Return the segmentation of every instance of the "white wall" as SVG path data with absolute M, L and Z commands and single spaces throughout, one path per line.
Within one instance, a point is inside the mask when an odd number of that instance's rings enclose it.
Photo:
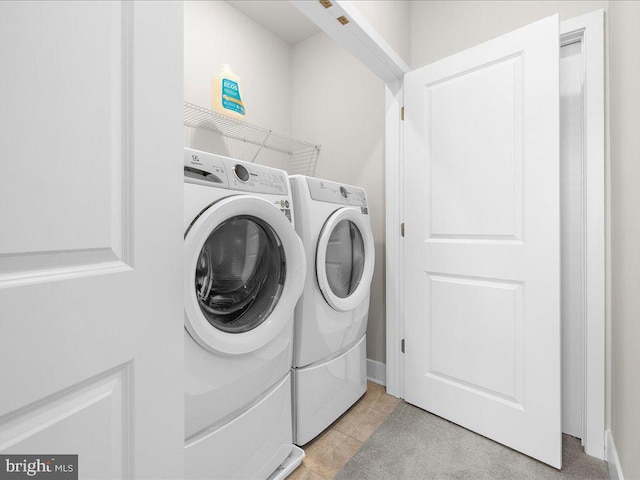
M 410 62 L 410 4 L 414 2 L 403 0 L 397 0 L 393 1 L 385 0 L 355 0 L 353 3 L 360 12 L 371 25 L 385 40 L 408 65 Z
M 377 361 L 385 362 L 385 304 L 384 273 L 385 258 L 384 241 L 385 236 L 384 197 L 384 139 L 385 125 L 384 84 L 355 58 L 339 46 L 325 34 L 321 32 L 293 47 L 292 66 L 292 135 L 301 138 L 312 138 L 323 146 L 316 172 L 317 177 L 364 187 L 367 191 L 376 250 L 376 262 L 372 286 L 367 343 L 367 357 Z
M 558 12 L 562 20 L 607 7 L 608 1 L 481 1 L 473 0 L 445 1 L 432 0 L 411 2 L 411 67 L 416 68 L 488 40 Z
M 184 92 L 186 100 L 209 108 L 211 97 L 211 79 L 219 71 L 221 63 L 229 63 L 234 71 L 243 81 L 242 97 L 246 107 L 246 121 L 271 128 L 286 134 L 291 130 L 291 101 L 290 97 L 291 79 L 290 46 L 285 42 L 225 2 L 221 1 L 186 1 L 184 12 L 185 31 L 184 56 Z
M 289 135 L 291 131 L 291 46 L 225 2 L 221 1 L 186 1 L 184 8 L 184 97 L 186 101 L 210 108 L 211 98 L 211 79 L 219 71 L 221 63 L 230 63 L 232 70 L 243 79 L 241 93 L 246 110 L 245 121 Z M 228 143 L 223 143 L 218 137 L 187 129 L 186 145 L 193 147 L 250 160 L 244 156 L 253 154 L 253 149 L 239 151 Z M 278 159 L 272 161 L 257 161 L 286 169 L 287 164 L 277 164 Z
M 611 327 L 612 413 L 611 428 L 624 475 L 628 479 L 640 479 L 640 247 L 640 56 L 637 49 L 640 44 L 640 1 L 613 1 L 610 6 L 610 125 L 612 262 L 612 323 Z

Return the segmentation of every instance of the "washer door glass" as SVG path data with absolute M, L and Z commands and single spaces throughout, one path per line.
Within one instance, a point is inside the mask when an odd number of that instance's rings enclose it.
M 326 261 L 325 259 L 327 281 L 333 293 L 340 298 L 346 298 L 356 290 L 362 278 L 365 260 L 365 250 L 362 236 L 356 225 L 348 220 L 342 220 L 336 224 L 330 236 L 326 250 Z
M 267 319 L 282 295 L 286 271 L 284 251 L 280 239 L 269 225 L 257 217 L 245 215 L 230 218 L 215 228 L 203 245 L 196 265 L 195 286 L 199 306 L 206 320 L 215 328 L 228 333 L 242 333 L 254 329 Z

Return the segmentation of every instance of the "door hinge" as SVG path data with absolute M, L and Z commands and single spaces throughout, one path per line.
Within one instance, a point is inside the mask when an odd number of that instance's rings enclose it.
M 402 339 L 401 342 L 401 352 L 404 353 L 405 353 L 405 339 Z
M 401 120 L 404 121 L 404 106 L 402 106 L 401 109 Z
M 405 235 L 405 224 L 403 223 L 401 223 L 400 232 L 401 232 L 401 236 L 404 237 Z

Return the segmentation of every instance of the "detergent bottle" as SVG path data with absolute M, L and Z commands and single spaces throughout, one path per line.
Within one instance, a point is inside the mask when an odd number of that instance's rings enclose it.
M 212 79 L 212 92 L 211 105 L 213 110 L 227 116 L 239 119 L 243 119 L 245 114 L 245 109 L 241 94 L 241 79 L 231 71 L 229 64 L 222 64 L 220 72 Z

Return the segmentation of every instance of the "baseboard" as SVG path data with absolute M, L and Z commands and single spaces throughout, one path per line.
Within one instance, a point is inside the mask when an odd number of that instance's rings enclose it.
M 609 473 L 611 480 L 624 480 L 621 465 L 618 456 L 613 437 L 611 430 L 606 430 L 605 451 L 605 456 L 608 463 Z
M 369 381 L 379 384 L 379 385 L 386 386 L 386 364 L 381 362 L 375 361 L 367 358 L 367 377 Z

